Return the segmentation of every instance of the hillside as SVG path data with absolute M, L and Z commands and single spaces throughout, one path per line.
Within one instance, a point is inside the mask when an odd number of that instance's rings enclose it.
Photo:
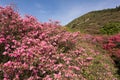
M 86 14 L 77 18 L 68 24 L 66 26 L 71 29 L 75 31 L 78 30 L 76 31 L 81 31 L 86 33 L 95 34 L 99 34 L 100 33 L 99 29 L 101 29 L 99 28 L 103 26 L 107 23 L 112 22 L 120 22 L 120 7 L 115 7 L 117 8 L 107 9 L 97 11 L 93 11 Z

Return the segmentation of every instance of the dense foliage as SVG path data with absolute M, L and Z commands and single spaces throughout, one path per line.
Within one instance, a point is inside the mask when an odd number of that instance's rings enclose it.
M 78 34 L 79 33 L 71 33 L 67 32 L 61 28 L 58 22 L 42 23 L 38 22 L 37 19 L 31 16 L 25 16 L 25 18 L 21 18 L 18 13 L 13 10 L 10 6 L 8 6 L 4 8 L 0 6 L 0 79 L 9 80 L 27 80 L 34 80 L 41 79 L 46 80 L 57 79 L 61 80 L 66 79 L 73 79 L 78 78 L 83 80 L 84 78 L 83 76 L 79 74 L 81 68 L 85 65 L 90 64 L 85 60 L 91 61 L 93 57 L 87 57 L 89 56 L 85 55 L 84 59 L 79 57 L 79 55 L 83 55 L 84 57 L 83 53 L 86 54 L 85 49 L 81 47 L 77 47 L 77 40 L 80 40 L 77 38 Z
M 106 50 L 110 51 L 111 54 L 112 52 L 112 55 L 117 56 L 115 57 L 120 58 L 120 34 L 116 34 L 118 35 L 114 35 L 110 37 L 105 40 L 103 46 Z
M 111 34 L 115 34 L 120 32 L 120 23 L 118 22 L 110 22 L 112 23 L 108 23 L 105 25 L 100 29 L 101 33 L 111 35 Z
M 117 73 L 120 75 L 120 34 L 116 34 L 116 35 L 111 36 L 107 38 L 103 41 L 103 48 L 107 50 L 110 54 L 111 57 L 115 63 L 115 65 L 118 69 Z

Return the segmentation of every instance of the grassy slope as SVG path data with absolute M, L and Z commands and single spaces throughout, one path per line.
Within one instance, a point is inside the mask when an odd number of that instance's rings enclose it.
M 120 22 L 120 6 L 119 8 L 107 9 L 97 11 L 93 11 L 86 14 L 78 18 L 77 18 L 71 22 L 67 25 L 65 25 L 73 31 L 80 31 L 92 34 L 99 34 L 99 28 L 106 24 L 106 23 L 111 22 Z
M 114 63 L 106 51 L 101 48 L 100 45 L 94 44 L 90 41 L 92 40 L 88 41 L 90 40 L 82 40 L 86 35 L 87 34 L 81 34 L 81 39 L 79 42 L 79 46 L 84 48 L 85 50 L 86 48 L 86 53 L 90 56 L 92 56 L 94 58 L 91 64 L 92 65 L 90 65 L 87 67 L 82 68 L 83 72 L 84 73 L 82 73 L 87 80 L 112 80 L 116 77 L 119 77 L 116 72 L 117 72 L 117 68 L 114 67 Z M 118 80 L 117 78 L 116 80 Z
M 87 80 L 112 80 L 116 78 L 116 80 L 119 80 L 120 79 L 120 75 L 118 75 L 117 71 L 119 70 L 115 67 L 115 63 L 114 62 L 109 55 L 109 54 L 106 50 L 102 50 L 104 49 L 100 47 L 100 44 L 96 43 L 92 43 L 92 41 L 88 39 L 86 39 L 84 38 L 88 35 L 89 36 L 96 37 L 85 33 L 80 33 L 80 41 L 78 43 L 80 44 L 78 44 L 79 46 L 84 48 L 85 49 L 87 54 L 92 57 L 94 58 L 91 64 L 92 65 L 90 65 L 87 67 L 83 67 L 82 70 L 83 71 L 82 74 Z M 64 29 L 65 29 L 70 32 L 75 32 L 69 28 L 64 27 Z M 82 57 L 81 55 L 80 57 Z

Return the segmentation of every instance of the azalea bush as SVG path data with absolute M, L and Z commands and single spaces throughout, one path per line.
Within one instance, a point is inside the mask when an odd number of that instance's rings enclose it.
M 100 47 L 100 46 L 109 52 L 111 56 L 116 56 L 114 57 L 120 58 L 120 34 L 115 34 L 117 35 L 105 36 L 107 35 L 100 36 L 96 35 L 98 36 L 86 35 L 83 36 L 85 37 L 81 39 L 88 41 L 90 43 L 96 44 L 95 45 Z
M 13 10 L 10 6 L 6 6 L 8 7 L 0 7 L 0 79 L 7 80 L 42 80 L 40 79 L 46 80 L 50 80 L 57 79 L 61 80 L 70 79 L 78 79 L 85 80 L 84 76 L 80 74 L 81 72 L 81 68 L 86 66 L 90 64 L 90 63 L 93 58 L 86 54 L 86 50 L 82 47 L 78 47 L 77 43 L 79 39 L 79 32 L 73 33 L 68 32 L 61 28 L 61 27 L 58 23 L 58 21 L 53 22 L 53 21 L 46 23 L 42 23 L 38 22 L 36 18 L 29 16 L 28 15 L 23 18 L 20 16 L 18 12 Z M 83 56 L 84 57 L 79 57 L 79 56 Z
M 110 55 L 112 58 L 115 64 L 115 65 L 118 69 L 117 73 L 120 75 L 120 34 L 116 34 L 116 35 L 111 36 L 105 39 L 103 43 L 103 48 L 107 50 L 110 54 Z
M 113 55 L 119 58 L 120 58 L 120 34 L 116 34 L 118 35 L 114 35 L 108 38 L 104 41 L 104 43 L 103 47 L 107 50 L 111 52 L 112 54 Z

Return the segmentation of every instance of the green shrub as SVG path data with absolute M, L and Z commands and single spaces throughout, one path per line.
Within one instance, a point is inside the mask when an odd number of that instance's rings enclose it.
M 115 34 L 120 32 L 120 22 L 110 22 L 112 23 L 108 23 L 101 28 L 100 31 L 101 33 L 110 35 Z

